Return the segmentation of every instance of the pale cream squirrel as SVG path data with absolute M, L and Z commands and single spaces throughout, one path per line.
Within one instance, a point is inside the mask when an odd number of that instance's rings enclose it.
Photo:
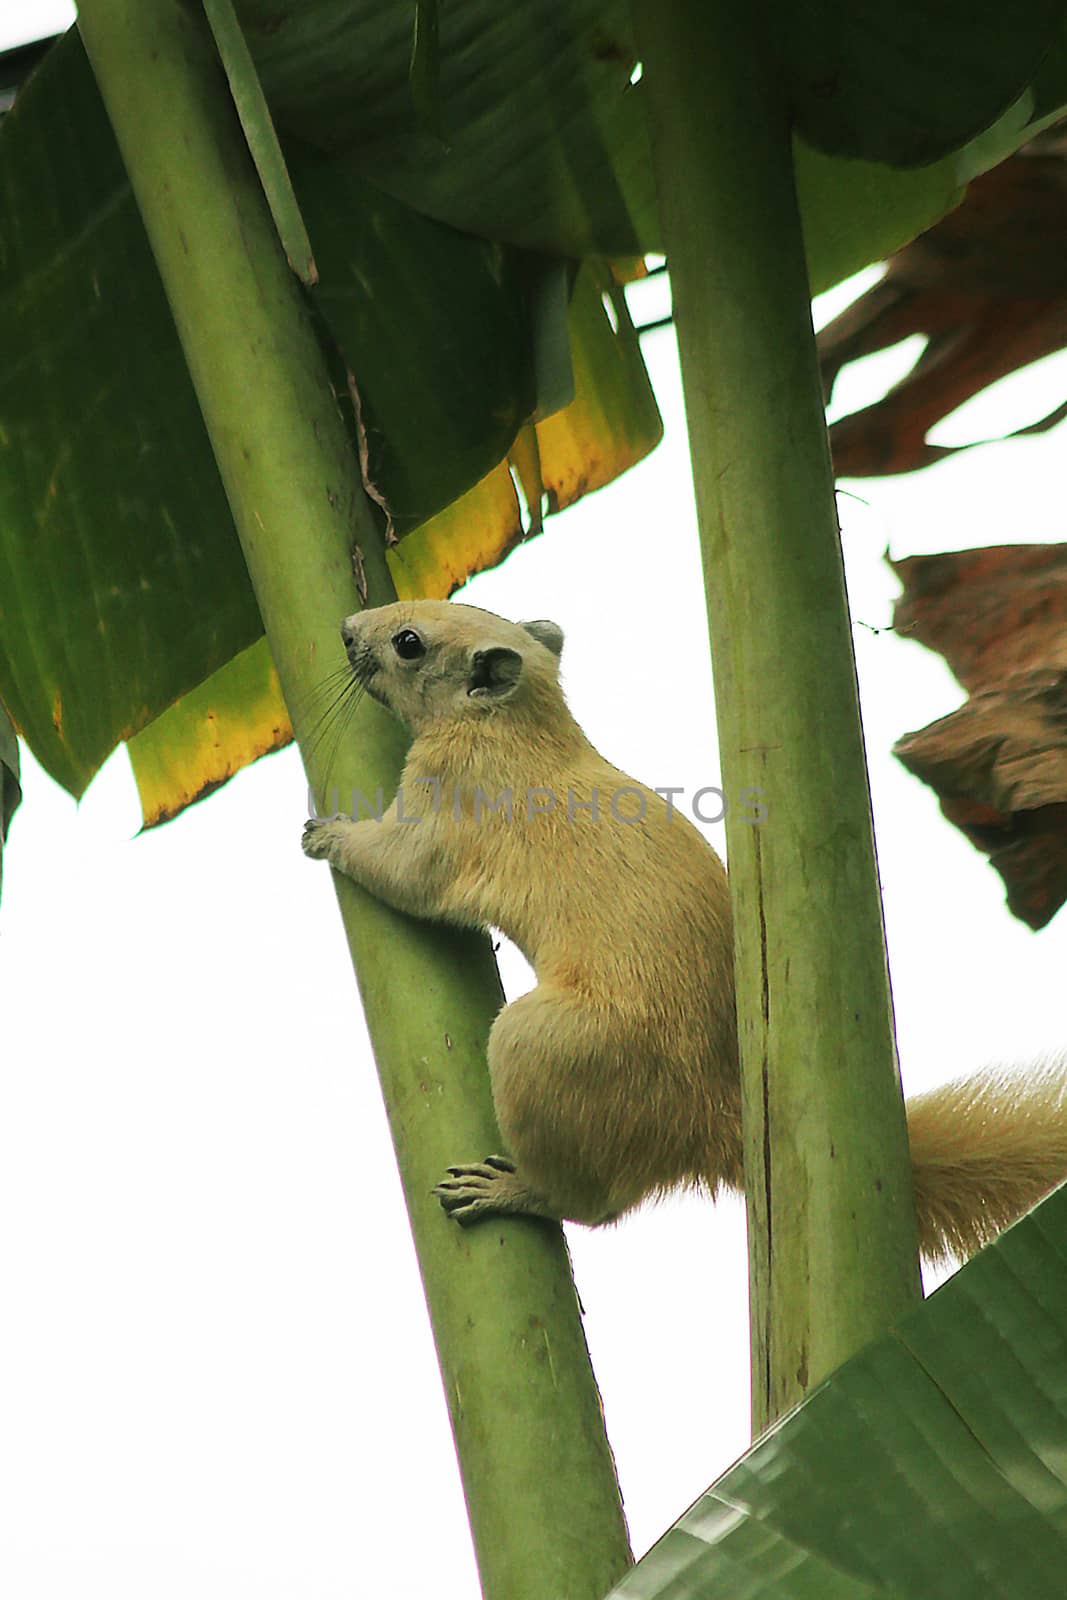
M 414 735 L 397 798 L 382 817 L 310 819 L 303 845 L 401 912 L 475 928 L 497 927 L 518 945 L 536 971 L 537 988 L 503 1008 L 489 1033 L 488 1064 L 497 1119 L 511 1155 L 451 1168 L 436 1191 L 446 1211 L 463 1224 L 502 1211 L 596 1224 L 612 1221 L 650 1195 L 681 1186 L 741 1190 L 743 1171 L 729 892 L 724 864 L 679 808 L 603 760 L 571 716 L 558 680 L 562 633 L 552 622 L 516 624 L 470 606 L 419 600 L 370 609 L 345 620 L 341 631 L 354 676 L 367 692 L 406 723 Z M 1063 1069 L 1049 1069 L 1024 1078 L 988 1072 L 920 1095 L 907 1108 L 922 1253 L 930 1259 L 969 1255 L 1067 1176 L 1067 1093 Z

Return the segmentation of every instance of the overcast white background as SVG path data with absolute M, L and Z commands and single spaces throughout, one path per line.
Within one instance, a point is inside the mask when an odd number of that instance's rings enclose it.
M 448 1426 L 391 1149 L 328 872 L 300 855 L 306 784 L 293 751 L 267 759 L 164 829 L 143 837 L 129 763 L 120 751 L 77 807 L 26 757 L 23 804 L 11 830 L 0 913 L 0 986 L 5 1016 L 0 1099 L 0 1585 L 5 1600 L 351 1596 L 476 1600 L 477 1586 Z M 1000 879 L 940 815 L 936 800 L 889 755 L 892 740 L 958 705 L 964 696 L 939 658 L 885 630 L 897 585 L 881 556 L 1063 538 L 1062 428 L 1045 437 L 986 447 L 907 478 L 839 486 L 905 1087 L 912 1091 L 990 1061 L 1024 1062 L 1062 1048 L 1067 918 L 1035 936 L 1007 915 Z M 567 631 L 563 673 L 574 713 L 607 756 L 648 783 L 696 788 L 719 780 L 699 564 L 673 334 L 660 331 L 644 343 L 668 431 L 649 461 L 563 516 L 460 597 L 512 617 L 553 616 Z M 641 1553 L 747 1444 L 746 1273 L 742 1206 L 689 1199 L 650 1208 L 609 1231 L 568 1230 L 589 1338 L 636 1548 Z M 935 434 L 942 443 L 985 436 L 1041 415 L 1067 388 L 1067 360 L 1057 355 L 970 408 Z M 892 352 L 840 384 L 845 410 L 885 386 L 905 358 Z M 0 48 L 20 36 L 11 2 L 0 20 Z M 530 982 L 520 960 L 506 959 L 511 993 Z M 640 315 L 655 315 L 662 290 L 644 285 Z M 21 36 L 49 30 L 42 3 Z

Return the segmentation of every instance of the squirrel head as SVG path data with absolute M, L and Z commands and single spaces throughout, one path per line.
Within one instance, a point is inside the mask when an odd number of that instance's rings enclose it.
M 341 634 L 354 675 L 370 695 L 416 732 L 440 723 L 464 721 L 542 706 L 546 698 L 563 703 L 557 675 L 564 634 L 554 622 L 540 621 L 517 624 L 480 609 L 447 602 L 424 600 L 401 602 L 356 613 L 343 621 Z

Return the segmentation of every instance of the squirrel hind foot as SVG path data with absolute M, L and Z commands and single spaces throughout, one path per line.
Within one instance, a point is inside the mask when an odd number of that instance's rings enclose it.
M 452 1166 L 447 1169 L 447 1176 L 432 1190 L 451 1219 L 465 1226 L 494 1215 L 529 1215 L 559 1221 L 559 1215 L 542 1196 L 528 1186 L 512 1161 L 505 1156 L 489 1155 L 483 1162 Z

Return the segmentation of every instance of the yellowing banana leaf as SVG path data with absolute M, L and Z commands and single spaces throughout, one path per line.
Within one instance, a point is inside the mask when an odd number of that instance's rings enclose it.
M 447 598 L 473 572 L 490 566 L 502 559 L 525 535 L 521 511 L 507 461 L 503 461 L 469 491 L 387 551 L 387 558 L 399 598 Z
M 540 423 L 526 425 L 511 448 L 528 439 L 524 488 L 529 515 L 537 519 L 543 498 L 553 510 L 612 479 L 647 453 L 657 443 L 663 428 L 639 353 L 636 334 L 607 264 L 589 262 L 580 270 L 568 314 L 577 392 L 569 407 Z M 289 741 L 292 732 L 265 641 L 261 639 L 180 699 L 128 742 L 146 828 L 165 822 L 190 803 L 205 796 L 249 762 Z M 495 564 L 541 523 L 526 527 L 507 458 L 475 486 L 391 547 L 387 555 L 400 597 L 447 597 L 472 573 Z M 606 313 L 604 295 L 611 297 L 613 318 Z
M 292 728 L 265 637 L 227 662 L 206 681 L 189 692 L 127 743 L 146 828 L 166 822 L 191 803 L 207 796 L 250 762 L 291 742 Z
M 653 449 L 663 429 L 625 305 L 607 265 L 590 261 L 579 272 L 568 313 L 576 386 L 575 399 L 561 412 L 521 430 L 510 454 L 524 461 L 523 484 L 530 522 L 526 526 L 507 458 L 477 484 L 389 549 L 388 558 L 400 598 L 447 597 L 472 573 L 496 564 L 522 539 L 538 529 L 542 499 L 554 511 L 613 478 Z M 250 761 L 290 741 L 291 727 L 265 641 L 259 640 L 179 700 L 128 742 L 146 828 L 160 824 L 212 791 Z M 605 295 L 613 306 L 611 318 L 604 305 Z
M 582 495 L 609 482 L 646 455 L 660 441 L 662 425 L 624 297 L 606 264 L 589 262 L 576 281 L 570 312 L 571 345 L 576 395 L 572 404 L 535 424 L 541 476 L 550 512 L 562 509 L 578 500 Z
M 47 770 L 78 795 L 117 742 L 130 738 L 260 637 L 261 621 L 161 287 L 94 82 L 75 35 L 51 53 L 0 127 L 0 186 L 5 224 L 0 242 L 0 315 L 6 332 L 0 367 L 0 699 Z M 346 169 L 342 160 L 295 147 L 287 152 L 321 267 L 315 309 L 355 436 L 350 394 L 359 396 L 369 469 L 401 532 L 455 501 L 505 457 L 517 430 L 538 404 L 526 271 L 514 253 L 411 213 Z M 250 749 L 258 746 L 258 707 L 249 734 Z M 203 775 L 197 770 L 186 787 L 195 793 Z
M 388 553 L 391 569 L 401 597 L 447 597 L 472 573 L 496 564 L 523 538 L 541 530 L 543 506 L 551 514 L 610 481 L 644 457 L 662 437 L 662 424 L 625 303 L 607 263 L 588 261 L 578 274 L 568 310 L 576 398 L 561 410 L 520 430 L 505 461 L 458 501 L 415 530 Z M 526 505 L 525 525 L 512 473 L 521 485 Z
M 314 302 L 343 409 L 358 397 L 363 426 L 348 418 L 396 532 L 421 540 L 404 565 L 438 593 L 512 544 L 519 520 L 499 465 L 511 454 L 527 478 L 531 528 L 546 504 L 565 504 L 647 447 L 647 384 L 633 345 L 604 343 L 596 390 L 545 423 L 542 385 L 563 392 L 559 340 L 546 339 L 530 297 L 530 267 L 519 245 L 566 256 L 637 254 L 660 243 L 628 9 L 622 0 L 536 0 L 517 8 L 466 0 L 438 9 L 439 38 L 411 88 L 411 0 L 312 0 L 283 14 L 263 0 L 236 7 L 278 129 L 322 277 Z M 53 49 L 0 128 L 0 311 L 6 338 L 0 373 L 0 698 L 46 768 L 77 795 L 118 740 L 132 737 L 259 637 L 261 624 L 177 342 L 116 148 L 76 34 Z M 1067 99 L 1067 48 L 1050 0 L 1031 0 L 1003 18 L 987 4 L 916 14 L 815 5 L 788 71 L 800 104 L 812 91 L 828 124 L 809 133 L 840 151 L 931 162 L 912 172 L 797 150 L 812 281 L 820 288 L 927 226 L 973 172 L 1008 151 Z M 883 66 L 876 21 L 901 69 L 888 100 L 877 80 Z M 938 104 L 931 107 L 926 59 L 937 62 Z M 549 378 L 537 351 L 557 352 Z M 536 456 L 525 428 L 537 416 Z

